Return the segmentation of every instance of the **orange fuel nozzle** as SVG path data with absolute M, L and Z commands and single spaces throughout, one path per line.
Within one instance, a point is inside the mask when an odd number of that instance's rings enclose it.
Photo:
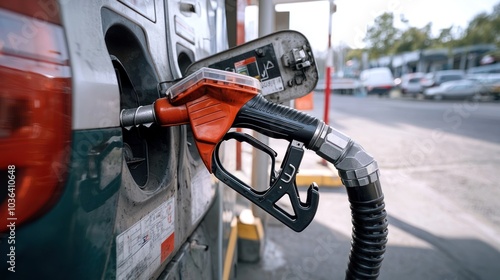
M 253 78 L 216 69 L 202 68 L 168 89 L 166 98 L 157 99 L 154 104 L 133 109 L 122 110 L 120 118 L 123 127 L 129 127 L 141 124 L 148 124 L 155 123 L 161 126 L 172 126 L 190 123 L 198 150 L 202 159 L 208 170 L 212 172 L 212 155 L 216 146 L 231 127 L 240 108 L 260 92 L 260 82 Z
M 171 99 L 163 98 L 156 101 L 154 107 L 157 124 L 164 126 L 168 126 L 189 123 L 192 129 L 198 150 L 202 159 L 208 170 L 212 171 L 212 156 L 215 147 L 229 130 L 240 108 L 259 93 L 259 89 L 253 87 L 240 85 L 230 82 L 226 82 L 208 79 L 202 79 L 188 89 Z

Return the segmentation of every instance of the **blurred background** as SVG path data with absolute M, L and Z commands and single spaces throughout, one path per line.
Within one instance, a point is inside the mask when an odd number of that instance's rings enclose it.
M 315 91 L 291 105 L 328 122 L 365 147 L 379 162 L 389 218 L 389 241 L 380 279 L 497 279 L 500 274 L 500 192 L 498 185 L 500 178 L 500 78 L 500 1 L 345 1 L 337 0 L 332 14 L 329 1 L 275 1 L 276 28 L 299 30 L 309 39 L 315 54 L 320 77 Z M 264 252 L 259 262 L 238 264 L 238 279 L 342 279 L 348 259 L 350 232 L 349 209 L 344 188 L 320 188 L 321 200 L 316 219 L 303 233 L 295 233 L 269 218 L 267 225 Z M 258 37 L 259 7 L 251 0 L 245 10 L 245 41 Z M 302 169 L 322 169 L 320 162 L 306 156 Z M 281 144 L 271 139 L 270 146 L 280 151 Z M 326 72 L 331 72 L 330 82 L 326 78 Z

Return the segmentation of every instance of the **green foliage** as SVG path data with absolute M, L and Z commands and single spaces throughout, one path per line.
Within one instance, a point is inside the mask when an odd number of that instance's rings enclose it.
M 365 38 L 370 59 L 378 58 L 382 56 L 422 49 L 435 48 L 449 48 L 460 47 L 477 44 L 495 44 L 500 47 L 500 3 L 495 5 L 491 13 L 482 13 L 477 15 L 470 21 L 468 26 L 463 31 L 451 26 L 448 28 L 441 29 L 438 35 L 433 38 L 431 30 L 433 25 L 429 23 L 422 28 L 411 27 L 409 22 L 405 19 L 404 15 L 400 15 L 400 20 L 408 27 L 402 31 L 394 26 L 394 13 L 385 13 L 376 18 L 373 25 L 368 28 Z M 354 57 L 358 57 L 362 51 L 348 53 Z
M 355 59 L 359 61 L 362 61 L 362 55 L 365 50 L 363 49 L 349 49 L 346 56 L 346 61 Z
M 399 39 L 396 43 L 390 50 L 390 53 L 398 53 L 411 51 L 428 48 L 432 45 L 431 30 L 432 26 L 431 22 L 424 27 L 420 29 L 415 27 L 410 27 L 402 33 Z
M 500 37 L 499 33 L 500 27 L 500 4 L 497 4 L 491 14 L 483 13 L 479 14 L 473 18 L 466 29 L 463 37 L 459 39 L 460 45 L 483 44 L 490 44 L 492 43 L 498 46 L 500 43 Z
M 385 13 L 375 19 L 375 24 L 368 28 L 365 39 L 368 45 L 370 58 L 374 58 L 379 57 L 389 53 L 388 52 L 396 42 L 400 36 L 400 31 L 394 27 L 394 17 L 393 13 Z
M 440 48 L 449 47 L 456 47 L 457 45 L 457 41 L 456 36 L 454 33 L 454 29 L 452 25 L 451 27 L 447 28 L 441 29 L 439 34 L 437 38 L 434 38 L 433 42 L 432 47 Z

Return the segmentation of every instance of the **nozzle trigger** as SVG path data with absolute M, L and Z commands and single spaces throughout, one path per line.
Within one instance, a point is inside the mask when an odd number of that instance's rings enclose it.
M 249 135 L 243 133 L 231 132 L 225 135 L 223 139 L 216 147 L 213 159 L 212 170 L 213 174 L 220 180 L 283 223 L 295 231 L 299 232 L 306 228 L 314 218 L 318 206 L 319 198 L 318 186 L 314 182 L 308 189 L 306 202 L 301 202 L 295 180 L 304 152 L 303 143 L 296 141 L 292 141 L 289 145 L 279 172 L 274 171 L 274 163 L 276 154 L 273 150 Z M 241 142 L 246 142 L 270 155 L 272 159 L 272 171 L 276 174 L 271 174 L 270 185 L 268 189 L 264 191 L 257 191 L 240 180 L 226 170 L 222 165 L 218 156 L 219 148 L 221 143 L 230 139 L 234 139 Z M 290 200 L 291 211 L 286 210 L 277 205 L 277 202 L 287 195 Z

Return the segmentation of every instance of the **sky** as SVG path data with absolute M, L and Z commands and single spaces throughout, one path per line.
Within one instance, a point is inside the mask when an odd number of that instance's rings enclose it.
M 337 12 L 332 15 L 332 43 L 334 47 L 342 44 L 354 48 L 361 48 L 365 46 L 363 40 L 368 26 L 373 25 L 375 18 L 385 12 L 393 12 L 395 16 L 395 26 L 404 30 L 405 25 L 399 20 L 400 15 L 404 15 L 411 27 L 422 27 L 431 21 L 433 28 L 433 35 L 438 34 L 439 30 L 453 26 L 465 28 L 473 17 L 482 12 L 491 13 L 493 6 L 500 2 L 500 0 L 427 0 L 414 1 L 410 0 L 335 0 L 337 7 Z M 306 3 L 282 4 L 276 6 L 276 11 L 290 11 L 290 29 L 297 30 L 306 36 L 315 50 L 320 51 L 326 50 L 328 45 L 328 27 L 329 1 L 313 1 Z

